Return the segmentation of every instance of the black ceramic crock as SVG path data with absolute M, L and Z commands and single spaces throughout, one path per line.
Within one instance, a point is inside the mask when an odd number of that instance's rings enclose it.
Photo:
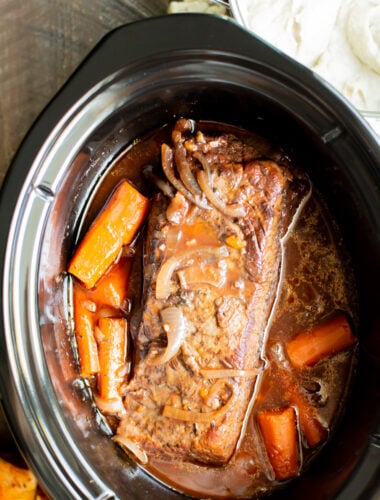
M 100 43 L 44 111 L 24 141 L 10 169 L 1 193 L 0 261 L 2 281 L 0 345 L 0 376 L 2 404 L 13 433 L 27 461 L 50 496 L 59 499 L 93 499 L 134 498 L 176 499 L 182 496 L 156 481 L 122 455 L 105 434 L 85 396 L 85 390 L 78 379 L 70 347 L 70 316 L 67 306 L 67 284 L 64 273 L 87 204 L 113 159 L 132 141 L 149 131 L 180 116 L 224 121 L 258 131 L 284 143 L 294 153 L 324 197 L 343 234 L 354 265 L 360 296 L 360 360 L 347 410 L 331 442 L 308 471 L 275 496 L 290 499 L 336 499 L 376 498 L 380 451 L 380 430 L 376 428 L 379 413 L 380 323 L 379 285 L 380 281 L 380 163 L 378 138 L 361 117 L 330 87 L 319 78 L 262 42 L 229 20 L 201 14 L 186 14 L 149 19 L 119 28 Z

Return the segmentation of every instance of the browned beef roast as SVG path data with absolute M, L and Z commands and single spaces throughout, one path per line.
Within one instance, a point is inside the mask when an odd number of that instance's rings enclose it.
M 265 332 L 278 284 L 282 255 L 281 241 L 309 185 L 303 177 L 272 160 L 276 156 L 264 142 L 253 144 L 230 134 L 209 136 L 196 129 L 194 122 L 180 119 L 173 130 L 171 146 L 164 145 L 162 151 L 163 170 L 178 191 L 172 199 L 159 195 L 155 198 L 148 225 L 144 270 L 145 276 L 144 307 L 141 325 L 135 340 L 136 357 L 124 401 L 126 411 L 116 431 L 149 455 L 167 455 L 206 463 L 223 464 L 229 460 L 237 444 L 262 362 L 260 353 L 265 337 Z

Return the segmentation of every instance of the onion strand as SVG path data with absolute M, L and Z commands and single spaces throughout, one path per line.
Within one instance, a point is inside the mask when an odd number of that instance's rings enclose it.
M 223 406 L 216 410 L 208 412 L 197 412 L 189 410 L 186 410 L 179 408 L 173 406 L 165 405 L 163 409 L 163 416 L 187 422 L 200 423 L 210 423 L 224 416 L 230 408 L 234 399 L 234 395 L 233 392 L 228 400 Z
M 189 250 L 185 250 L 174 255 L 163 262 L 158 272 L 156 282 L 156 299 L 167 299 L 170 294 L 171 287 L 170 284 L 172 276 L 175 270 L 182 267 L 185 267 L 192 264 L 194 259 L 202 257 L 206 262 L 223 257 L 227 257 L 229 253 L 227 246 L 224 245 L 219 247 L 201 246 L 197 248 Z
M 167 145 L 163 144 L 161 148 L 162 156 L 162 167 L 166 177 L 170 183 L 190 201 L 194 204 L 200 208 L 210 210 L 211 208 L 208 204 L 196 197 L 190 192 L 186 189 L 181 180 L 177 179 L 174 173 L 173 160 L 173 152 L 171 148 Z
M 174 153 L 174 158 L 177 169 L 180 177 L 184 185 L 195 197 L 203 196 L 200 188 L 191 169 L 191 167 L 186 157 L 186 151 L 183 145 L 180 143 L 175 146 Z
M 238 377 L 249 378 L 253 378 L 257 376 L 257 371 L 253 369 L 242 369 L 218 368 L 216 369 L 200 369 L 200 372 L 203 377 L 209 379 L 229 378 Z
M 138 443 L 136 443 L 122 435 L 117 435 L 112 438 L 128 455 L 132 454 L 134 458 L 136 458 L 140 463 L 144 465 L 148 463 L 148 457 L 146 453 L 140 446 Z
M 185 339 L 186 328 L 185 321 L 182 310 L 180 308 L 172 306 L 164 309 L 160 311 L 163 328 L 167 336 L 167 345 L 165 351 L 152 360 L 151 359 L 151 364 L 156 365 L 161 365 L 171 360 L 178 352 Z
M 222 213 L 227 216 L 232 218 L 239 217 L 243 217 L 247 214 L 243 206 L 238 204 L 227 204 L 222 201 L 215 193 L 212 188 L 209 184 L 207 178 L 207 173 L 200 169 L 197 173 L 197 179 L 200 186 L 202 190 L 206 197 L 213 206 Z

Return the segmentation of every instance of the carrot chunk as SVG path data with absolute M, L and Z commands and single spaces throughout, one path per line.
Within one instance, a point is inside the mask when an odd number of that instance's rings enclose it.
M 147 214 L 149 206 L 149 200 L 142 195 L 130 184 L 126 181 L 122 181 L 113 193 L 107 204 L 94 221 L 78 246 L 68 266 L 68 271 L 75 276 L 88 288 L 92 288 L 116 259 L 123 246 L 131 243 Z
M 132 260 L 127 258 L 122 258 L 103 276 L 102 276 L 93 289 L 87 291 L 89 297 L 98 305 L 111 307 L 116 309 L 125 307 L 127 299 L 129 277 L 131 268 Z
M 316 408 L 308 402 L 307 398 L 303 395 L 300 388 L 295 385 L 287 387 L 285 392 L 291 404 L 292 404 L 298 408 L 299 420 L 300 429 L 306 440 L 309 447 L 313 447 L 325 440 L 327 437 L 327 431 L 318 418 L 318 413 Z
M 89 290 L 83 287 L 78 280 L 74 282 L 73 295 L 75 334 L 77 343 L 80 366 L 80 372 L 83 377 L 88 377 L 99 372 L 98 348 L 94 334 L 98 319 L 102 317 L 107 309 L 107 316 L 115 317 L 121 315 L 120 309 L 126 306 L 128 286 L 128 280 L 131 267 L 131 260 L 126 258 L 121 258 L 98 282 L 96 286 Z
M 95 318 L 93 313 L 96 306 L 88 297 L 85 290 L 81 287 L 79 283 L 74 283 L 74 291 L 73 295 L 74 311 L 75 333 L 77 343 L 81 376 L 87 377 L 97 373 L 99 370 L 99 363 L 97 346 L 94 334 Z
M 284 480 L 293 477 L 298 474 L 299 466 L 298 439 L 297 434 L 296 417 L 294 409 L 289 406 L 287 407 L 270 410 L 263 410 L 258 413 L 257 417 L 259 426 L 267 453 L 270 462 L 277 480 Z
M 120 389 L 124 380 L 127 370 L 126 360 L 127 338 L 127 322 L 125 318 L 111 318 L 107 317 L 99 319 L 96 329 L 96 337 L 98 344 L 100 368 L 98 378 L 98 385 L 99 395 L 102 400 L 121 400 Z
M 322 359 L 339 352 L 349 347 L 355 343 L 356 339 L 353 334 L 348 321 L 344 314 L 340 314 L 331 319 L 316 326 L 310 330 L 300 333 L 287 343 L 286 349 L 290 360 L 294 367 L 301 369 L 315 364 Z

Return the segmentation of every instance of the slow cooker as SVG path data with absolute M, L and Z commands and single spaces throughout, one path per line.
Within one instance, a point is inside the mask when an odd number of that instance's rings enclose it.
M 27 461 L 49 496 L 61 499 L 85 498 L 98 499 L 135 498 L 176 499 L 184 496 L 157 481 L 118 451 L 107 435 L 101 416 L 95 411 L 87 397 L 88 388 L 78 375 L 70 346 L 71 324 L 65 271 L 88 203 L 111 163 L 126 146 L 149 131 L 180 116 L 227 122 L 277 138 L 294 152 L 321 193 L 340 227 L 354 266 L 360 297 L 360 351 L 358 368 L 345 414 L 334 436 L 308 471 L 272 497 L 327 499 L 374 498 L 379 493 L 380 435 L 379 417 L 380 403 L 380 313 L 379 304 L 380 262 L 380 153 L 378 138 L 356 111 L 327 84 L 314 74 L 262 42 L 230 20 L 203 14 L 184 14 L 147 19 L 117 29 L 102 40 L 43 112 L 25 139 L 14 160 L 2 189 L 0 204 L 1 220 L 0 259 L 2 283 L 0 334 L 0 384 L 2 405 L 15 438 Z

